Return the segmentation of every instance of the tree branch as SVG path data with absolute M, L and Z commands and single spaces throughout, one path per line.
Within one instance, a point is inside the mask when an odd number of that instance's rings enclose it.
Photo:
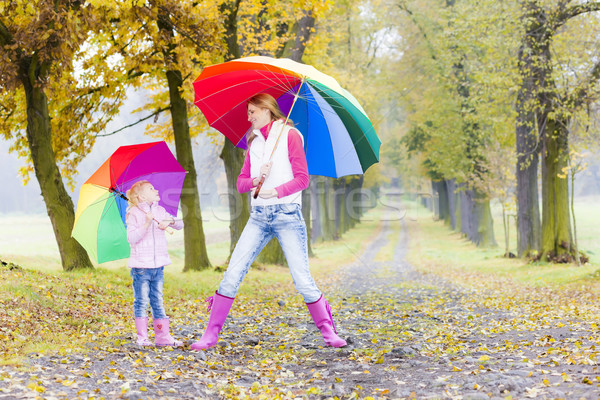
M 577 108 L 581 106 L 586 103 L 590 103 L 590 99 L 588 99 L 589 93 L 598 82 L 600 78 L 600 61 L 594 65 L 587 78 L 581 82 L 581 84 L 574 88 L 571 93 L 566 96 L 566 99 L 569 104 L 572 104 L 573 108 Z
M 4 45 L 11 44 L 15 41 L 14 40 L 8 29 L 4 23 L 0 20 L 0 45 Z
M 588 3 L 577 4 L 567 8 L 565 8 L 557 14 L 556 18 L 554 18 L 554 23 L 550 26 L 554 26 L 554 30 L 563 25 L 570 19 L 582 14 L 596 11 L 600 11 L 600 2 L 586 2 Z
M 97 134 L 96 137 L 103 137 L 110 136 L 119 132 L 126 129 L 136 125 L 146 120 L 159 115 L 161 113 L 165 111 L 170 109 L 170 107 L 164 107 L 166 108 L 161 108 L 156 111 L 153 113 L 131 124 L 121 127 L 121 128 L 107 134 Z

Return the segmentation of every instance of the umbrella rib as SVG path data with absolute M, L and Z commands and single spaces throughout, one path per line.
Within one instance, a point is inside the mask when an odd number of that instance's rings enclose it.
M 234 131 L 234 129 L 224 120 L 223 120 L 228 113 L 222 113 L 218 118 L 213 121 L 210 125 L 213 125 L 218 122 L 222 120 L 223 124 L 232 131 Z M 286 84 L 286 82 L 281 81 L 280 85 L 270 87 L 282 87 L 287 88 L 290 86 Z M 236 108 L 241 104 L 247 101 L 247 99 L 245 99 L 231 107 L 231 109 L 235 109 Z M 214 110 L 206 103 L 203 104 L 208 108 L 214 113 Z M 227 88 L 229 89 L 234 87 L 238 85 L 234 85 L 229 87 Z M 290 91 L 293 86 L 287 90 Z

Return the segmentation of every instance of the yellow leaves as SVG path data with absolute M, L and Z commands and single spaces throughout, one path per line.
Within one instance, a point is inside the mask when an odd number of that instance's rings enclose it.
M 478 362 L 483 363 L 484 363 L 490 360 L 490 357 L 487 355 L 482 355 L 478 360 Z
M 42 386 L 40 382 L 32 382 L 25 386 L 29 389 L 39 393 L 42 393 L 46 391 L 46 387 Z

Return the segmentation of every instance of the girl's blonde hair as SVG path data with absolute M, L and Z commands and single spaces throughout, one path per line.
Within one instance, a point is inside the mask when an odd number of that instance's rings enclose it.
M 142 189 L 144 184 L 150 184 L 150 182 L 146 180 L 142 180 L 133 184 L 133 186 L 126 192 L 126 196 L 130 205 L 129 209 L 130 208 L 138 205 L 140 201 L 139 196 L 140 193 Z
M 251 97 L 247 101 L 247 106 L 251 104 L 257 108 L 266 109 L 270 110 L 271 116 L 271 120 L 277 120 L 281 119 L 285 120 L 286 116 L 282 112 L 275 98 L 269 94 L 265 93 L 261 93 Z M 247 142 L 248 149 L 256 136 L 256 135 L 251 132 Z M 293 127 L 293 122 L 288 118 L 288 124 Z

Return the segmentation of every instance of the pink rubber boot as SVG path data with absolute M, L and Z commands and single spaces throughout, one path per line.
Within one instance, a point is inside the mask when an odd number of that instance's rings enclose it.
M 319 299 L 319 300 L 313 303 L 306 303 L 310 313 L 316 325 L 321 332 L 324 340 L 328 346 L 337 347 L 343 347 L 347 345 L 347 342 L 338 336 L 331 314 L 331 310 L 329 305 L 323 295 Z
M 218 340 L 218 336 L 229 312 L 235 298 L 232 298 L 220 295 L 216 290 L 215 295 L 208 298 L 205 301 L 209 302 L 208 311 L 211 312 L 206 330 L 200 340 L 194 343 L 189 347 L 193 350 L 197 350 L 206 349 L 215 346 Z
M 137 334 L 137 345 L 142 346 L 153 346 L 153 344 L 149 341 L 148 336 L 147 328 L 148 322 L 148 318 L 135 318 L 135 322 Z
M 163 319 L 153 319 L 154 330 L 155 334 L 155 342 L 156 346 L 167 346 L 178 347 L 182 346 L 182 342 L 174 339 L 170 334 L 169 327 L 169 318 Z

